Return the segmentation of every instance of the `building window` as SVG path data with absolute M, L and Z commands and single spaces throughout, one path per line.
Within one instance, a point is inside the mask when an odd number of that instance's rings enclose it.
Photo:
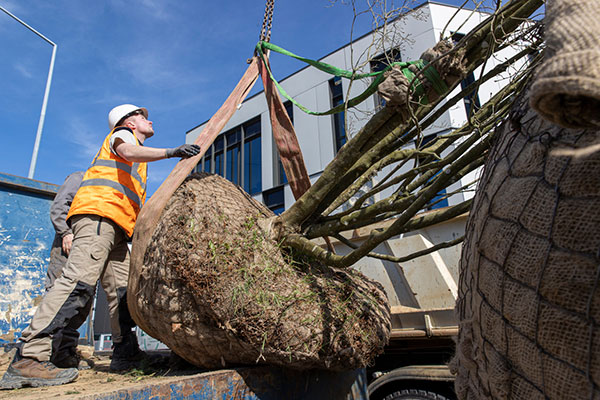
M 241 181 L 240 167 L 241 163 L 241 129 L 238 128 L 224 135 L 227 145 L 227 149 L 225 157 L 226 162 L 225 171 L 225 177 L 232 182 L 239 185 Z
M 343 111 L 332 115 L 333 120 L 335 152 L 336 154 L 347 141 L 345 129 L 345 114 Z M 340 77 L 335 77 L 329 81 L 329 84 L 332 108 L 344 103 L 343 95 L 342 82 Z
M 274 171 L 275 175 L 274 177 L 274 181 L 276 185 L 282 185 L 288 182 L 287 176 L 286 176 L 276 144 L 274 143 L 275 154 L 276 164 Z M 291 101 L 287 101 L 283 104 L 285 109 L 293 126 L 294 121 L 293 116 L 293 105 Z
M 221 175 L 232 182 L 243 187 L 245 191 L 251 194 L 260 193 L 262 189 L 261 172 L 261 121 L 259 117 L 252 120 L 219 135 L 203 157 L 202 161 L 197 165 L 197 170 Z
M 261 171 L 261 124 L 260 117 L 252 122 L 243 125 L 244 131 L 244 152 L 242 156 L 243 162 L 243 187 L 245 191 L 251 194 L 255 194 L 262 191 Z
M 465 109 L 467 116 L 468 116 L 480 109 L 481 107 L 480 101 L 477 90 L 473 90 L 472 92 L 466 94 L 463 100 L 465 105 Z M 470 85 L 475 82 L 474 72 L 470 72 L 461 82 L 461 89 L 465 90 L 464 89 Z M 452 39 L 455 45 L 466 35 L 456 32 L 452 34 Z
M 481 108 L 481 106 L 477 90 L 473 90 L 465 95 L 463 99 L 465 106 L 466 114 L 469 115 L 476 112 Z M 470 85 L 475 82 L 474 72 L 470 72 L 461 82 L 461 87 L 463 90 Z
M 435 195 L 428 203 L 424 208 L 426 210 L 431 210 L 446 207 L 449 205 L 448 200 L 446 196 L 446 191 L 447 190 L 443 189 Z M 434 141 L 437 136 L 436 134 L 432 134 L 424 137 L 420 144 L 420 148 L 422 149 L 428 146 L 432 142 Z M 417 157 L 417 165 L 421 165 L 425 162 L 424 157 Z M 428 182 L 433 181 L 437 175 L 438 175 L 443 171 L 440 171 L 428 180 Z
M 363 185 L 357 192 L 353 194 L 351 198 L 347 200 L 344 204 L 342 204 L 338 210 L 345 211 L 355 206 L 356 202 L 370 192 L 376 184 L 373 177 L 371 178 L 363 184 Z M 369 206 L 375 204 L 378 198 L 378 194 L 376 194 L 367 198 L 362 202 L 361 207 Z
M 277 215 L 281 214 L 285 210 L 284 193 L 284 186 L 280 186 L 263 192 L 263 200 L 266 206 L 271 210 Z
M 371 72 L 378 72 L 383 70 L 395 62 L 401 62 L 401 54 L 399 49 L 392 49 L 382 54 L 373 58 L 370 63 Z M 377 108 L 381 108 L 385 106 L 385 100 L 380 96 L 376 92 L 375 97 L 375 103 Z
M 223 176 L 223 172 L 224 154 L 223 150 L 224 146 L 224 136 L 218 136 L 213 144 L 213 161 L 214 167 L 213 169 L 214 173 Z

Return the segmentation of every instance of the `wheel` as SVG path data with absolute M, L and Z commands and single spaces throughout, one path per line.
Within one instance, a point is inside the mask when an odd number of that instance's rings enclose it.
M 402 389 L 404 390 L 397 391 L 385 397 L 384 400 L 448 400 L 448 398 L 442 395 L 431 392 L 425 390 L 409 389 Z

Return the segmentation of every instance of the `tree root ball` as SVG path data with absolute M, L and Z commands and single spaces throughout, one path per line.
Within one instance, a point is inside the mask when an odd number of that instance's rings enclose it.
M 217 175 L 193 174 L 179 187 L 165 208 L 146 251 L 136 287 L 129 287 L 135 295 L 134 307 L 152 336 L 160 340 L 187 361 L 204 368 L 219 368 L 233 365 L 263 363 L 274 364 L 297 369 L 322 368 L 334 370 L 349 370 L 368 365 L 388 341 L 390 332 L 390 311 L 383 288 L 353 269 L 339 269 L 328 267 L 284 247 L 267 236 L 257 223 L 262 219 L 272 217 L 273 213 L 237 186 Z
M 600 130 L 564 129 L 539 117 L 528 104 L 531 94 L 529 90 L 522 93 L 514 105 L 509 118 L 502 124 L 495 143 L 489 153 L 470 213 L 460 266 L 460 278 L 456 310 L 459 326 L 456 355 L 450 367 L 456 374 L 455 389 L 458 399 L 600 399 L 600 253 Z

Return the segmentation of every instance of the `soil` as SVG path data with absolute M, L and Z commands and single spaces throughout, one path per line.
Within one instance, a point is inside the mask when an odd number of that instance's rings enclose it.
M 32 400 L 57 398 L 66 399 L 73 399 L 90 396 L 122 389 L 178 379 L 184 376 L 196 374 L 205 371 L 190 366 L 186 363 L 173 366 L 173 362 L 170 358 L 170 351 L 151 353 L 155 360 L 151 367 L 147 366 L 143 369 L 135 369 L 120 373 L 110 371 L 110 353 L 92 355 L 85 358 L 95 363 L 92 368 L 85 370 L 80 370 L 78 379 L 74 382 L 64 385 L 35 388 L 27 388 L 7 390 L 0 389 L 0 399 L 7 399 Z M 14 350 L 0 354 L 0 374 L 4 374 L 14 354 Z
M 339 371 L 352 370 L 370 364 L 388 341 L 390 330 L 390 311 L 383 287 L 353 269 L 343 269 L 326 266 L 317 260 L 286 247 L 272 237 L 269 225 L 276 216 L 236 185 L 217 175 L 193 174 L 176 191 L 165 208 L 145 252 L 142 265 L 131 265 L 131 276 L 137 276 L 137 281 L 130 280 L 128 304 L 139 326 L 189 362 L 208 369 L 226 368 L 238 365 L 268 364 L 301 370 L 318 368 Z

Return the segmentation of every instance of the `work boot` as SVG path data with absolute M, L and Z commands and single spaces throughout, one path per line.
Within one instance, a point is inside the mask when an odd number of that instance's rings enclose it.
M 0 386 L 5 389 L 15 389 L 29 386 L 34 387 L 49 386 L 65 384 L 76 380 L 78 376 L 78 370 L 75 368 L 59 368 L 48 361 L 40 362 L 34 359 L 22 357 L 19 350 L 16 354 L 0 382 Z
M 110 369 L 114 371 L 121 371 L 139 367 L 144 360 L 149 360 L 148 355 L 139 348 L 136 335 L 132 333 L 124 336 L 122 342 L 118 343 L 114 343 L 112 358 L 110 366 Z
M 94 366 L 94 361 L 85 359 L 79 355 L 75 349 L 71 349 L 60 353 L 52 357 L 52 363 L 56 366 L 60 368 L 76 368 L 79 370 L 84 370 L 89 369 Z

